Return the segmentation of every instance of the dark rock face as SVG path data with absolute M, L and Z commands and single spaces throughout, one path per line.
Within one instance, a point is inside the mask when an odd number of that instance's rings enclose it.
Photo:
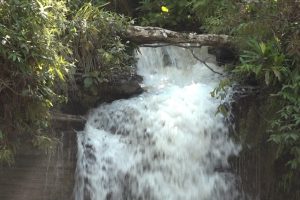
M 62 112 L 69 114 L 78 115 L 84 115 L 92 108 L 96 107 L 102 103 L 109 103 L 115 100 L 122 99 L 126 99 L 140 94 L 144 91 L 140 85 L 140 82 L 142 82 L 142 77 L 138 75 L 133 75 L 132 77 L 124 78 L 117 78 L 107 83 L 103 83 L 100 85 L 98 87 L 95 94 L 93 94 L 86 92 L 82 89 L 75 94 L 70 96 L 68 103 L 61 108 Z
M 97 102 L 97 104 L 104 103 L 104 102 L 108 103 L 118 99 L 126 99 L 131 97 L 142 93 L 144 91 L 143 90 L 140 85 L 138 80 L 132 80 L 126 81 L 125 80 L 112 84 L 103 84 L 99 90 L 99 96 Z
M 74 176 L 76 164 L 76 150 L 77 152 L 76 136 L 75 132 L 69 132 L 61 132 L 59 139 L 61 143 L 57 145 L 54 151 L 47 154 L 43 151 L 34 148 L 29 144 L 22 144 L 15 159 L 16 162 L 14 166 L 10 167 L 0 167 L 0 199 L 3 200 L 69 200 L 73 199 L 72 193 L 73 193 Z
M 268 128 L 269 130 L 268 122 L 276 113 L 277 109 L 272 99 L 262 94 L 253 93 L 250 95 L 238 95 L 233 107 L 233 111 L 235 118 L 235 131 L 234 136 L 243 146 L 239 156 L 232 159 L 232 165 L 235 172 L 241 179 L 238 185 L 241 190 L 245 191 L 247 200 L 251 200 L 255 199 L 262 200 L 282 200 L 286 199 L 295 200 L 300 199 L 295 192 L 285 192 L 280 184 L 280 178 L 283 174 L 283 168 L 285 167 L 285 163 L 277 159 L 276 154 L 277 147 L 272 143 L 268 141 L 269 137 Z
M 267 196 L 274 191 L 275 174 L 273 168 L 275 156 L 273 152 L 272 154 L 273 149 L 267 141 L 265 130 L 266 129 L 265 122 L 260 115 L 262 113 L 261 102 L 258 101 L 254 95 L 238 99 L 234 106 L 237 136 L 242 143 L 243 149 L 238 158 L 234 160 L 233 164 L 235 172 L 241 177 L 240 189 L 244 190 L 249 195 L 249 199 L 260 199 L 258 200 L 268 199 Z
M 222 47 L 210 47 L 208 51 L 211 54 L 215 55 L 218 65 L 232 64 L 236 62 L 238 59 L 237 52 L 232 48 L 231 48 L 224 46 L 220 46 Z

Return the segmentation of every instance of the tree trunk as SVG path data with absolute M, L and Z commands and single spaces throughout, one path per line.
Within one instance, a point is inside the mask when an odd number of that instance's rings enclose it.
M 134 26 L 130 26 L 126 31 L 125 38 L 135 43 L 140 44 L 164 43 L 178 44 L 183 43 L 191 43 L 200 46 L 213 46 L 217 47 L 224 46 L 231 46 L 232 44 L 229 35 L 204 34 L 186 33 L 177 32 L 157 27 L 148 27 Z

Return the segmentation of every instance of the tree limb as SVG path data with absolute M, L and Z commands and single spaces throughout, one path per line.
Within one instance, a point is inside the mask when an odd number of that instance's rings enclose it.
M 196 44 L 200 46 L 231 46 L 232 44 L 229 36 L 227 35 L 206 34 L 184 33 L 169 30 L 157 27 L 130 26 L 125 32 L 125 38 L 137 44 L 142 44 L 165 43 L 170 43 L 174 44 L 185 43 L 189 43 Z
M 219 72 L 216 71 L 209 66 L 206 62 L 202 60 L 198 57 L 196 56 L 193 50 L 194 49 L 188 49 L 192 52 L 191 53 L 195 59 L 199 61 L 203 64 L 210 70 L 213 72 L 222 76 L 223 74 Z
M 183 44 L 179 44 L 181 43 L 177 44 L 176 43 L 174 44 L 144 44 L 140 46 L 143 47 L 148 47 L 155 48 L 168 46 L 173 45 L 171 46 L 176 46 L 184 48 L 189 49 L 193 57 L 197 60 L 203 64 L 210 70 L 213 72 L 222 76 L 223 74 L 219 72 L 216 71 L 209 66 L 206 61 L 201 59 L 197 56 L 195 54 L 192 48 L 198 48 L 202 46 L 197 45 Z

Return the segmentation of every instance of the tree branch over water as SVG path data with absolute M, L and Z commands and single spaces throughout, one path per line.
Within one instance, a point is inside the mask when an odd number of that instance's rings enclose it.
M 202 60 L 198 57 L 196 56 L 193 50 L 194 49 L 188 49 L 192 52 L 191 53 L 195 59 L 199 61 L 203 64 L 210 70 L 215 73 L 220 75 L 224 75 L 221 73 L 216 71 L 209 66 L 206 62 Z
M 184 48 L 189 49 L 192 55 L 195 59 L 203 64 L 211 71 L 222 76 L 223 75 L 225 75 L 221 73 L 216 71 L 209 66 L 206 61 L 201 59 L 195 54 L 193 49 L 191 48 L 199 48 L 202 46 L 196 45 L 187 44 L 181 43 L 175 43 L 173 44 L 144 44 L 140 46 L 144 47 L 148 47 L 155 48 L 169 46 L 176 46 Z

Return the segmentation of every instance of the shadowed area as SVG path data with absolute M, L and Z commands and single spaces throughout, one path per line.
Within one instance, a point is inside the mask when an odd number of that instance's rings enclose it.
M 14 166 L 10 167 L 0 167 L 0 200 L 66 200 L 73 199 L 72 195 L 73 189 L 74 176 L 76 157 L 76 135 L 73 131 L 61 133 L 60 142 L 53 152 L 46 154 L 43 152 L 26 145 L 21 145 L 21 149 L 15 159 L 16 162 Z

